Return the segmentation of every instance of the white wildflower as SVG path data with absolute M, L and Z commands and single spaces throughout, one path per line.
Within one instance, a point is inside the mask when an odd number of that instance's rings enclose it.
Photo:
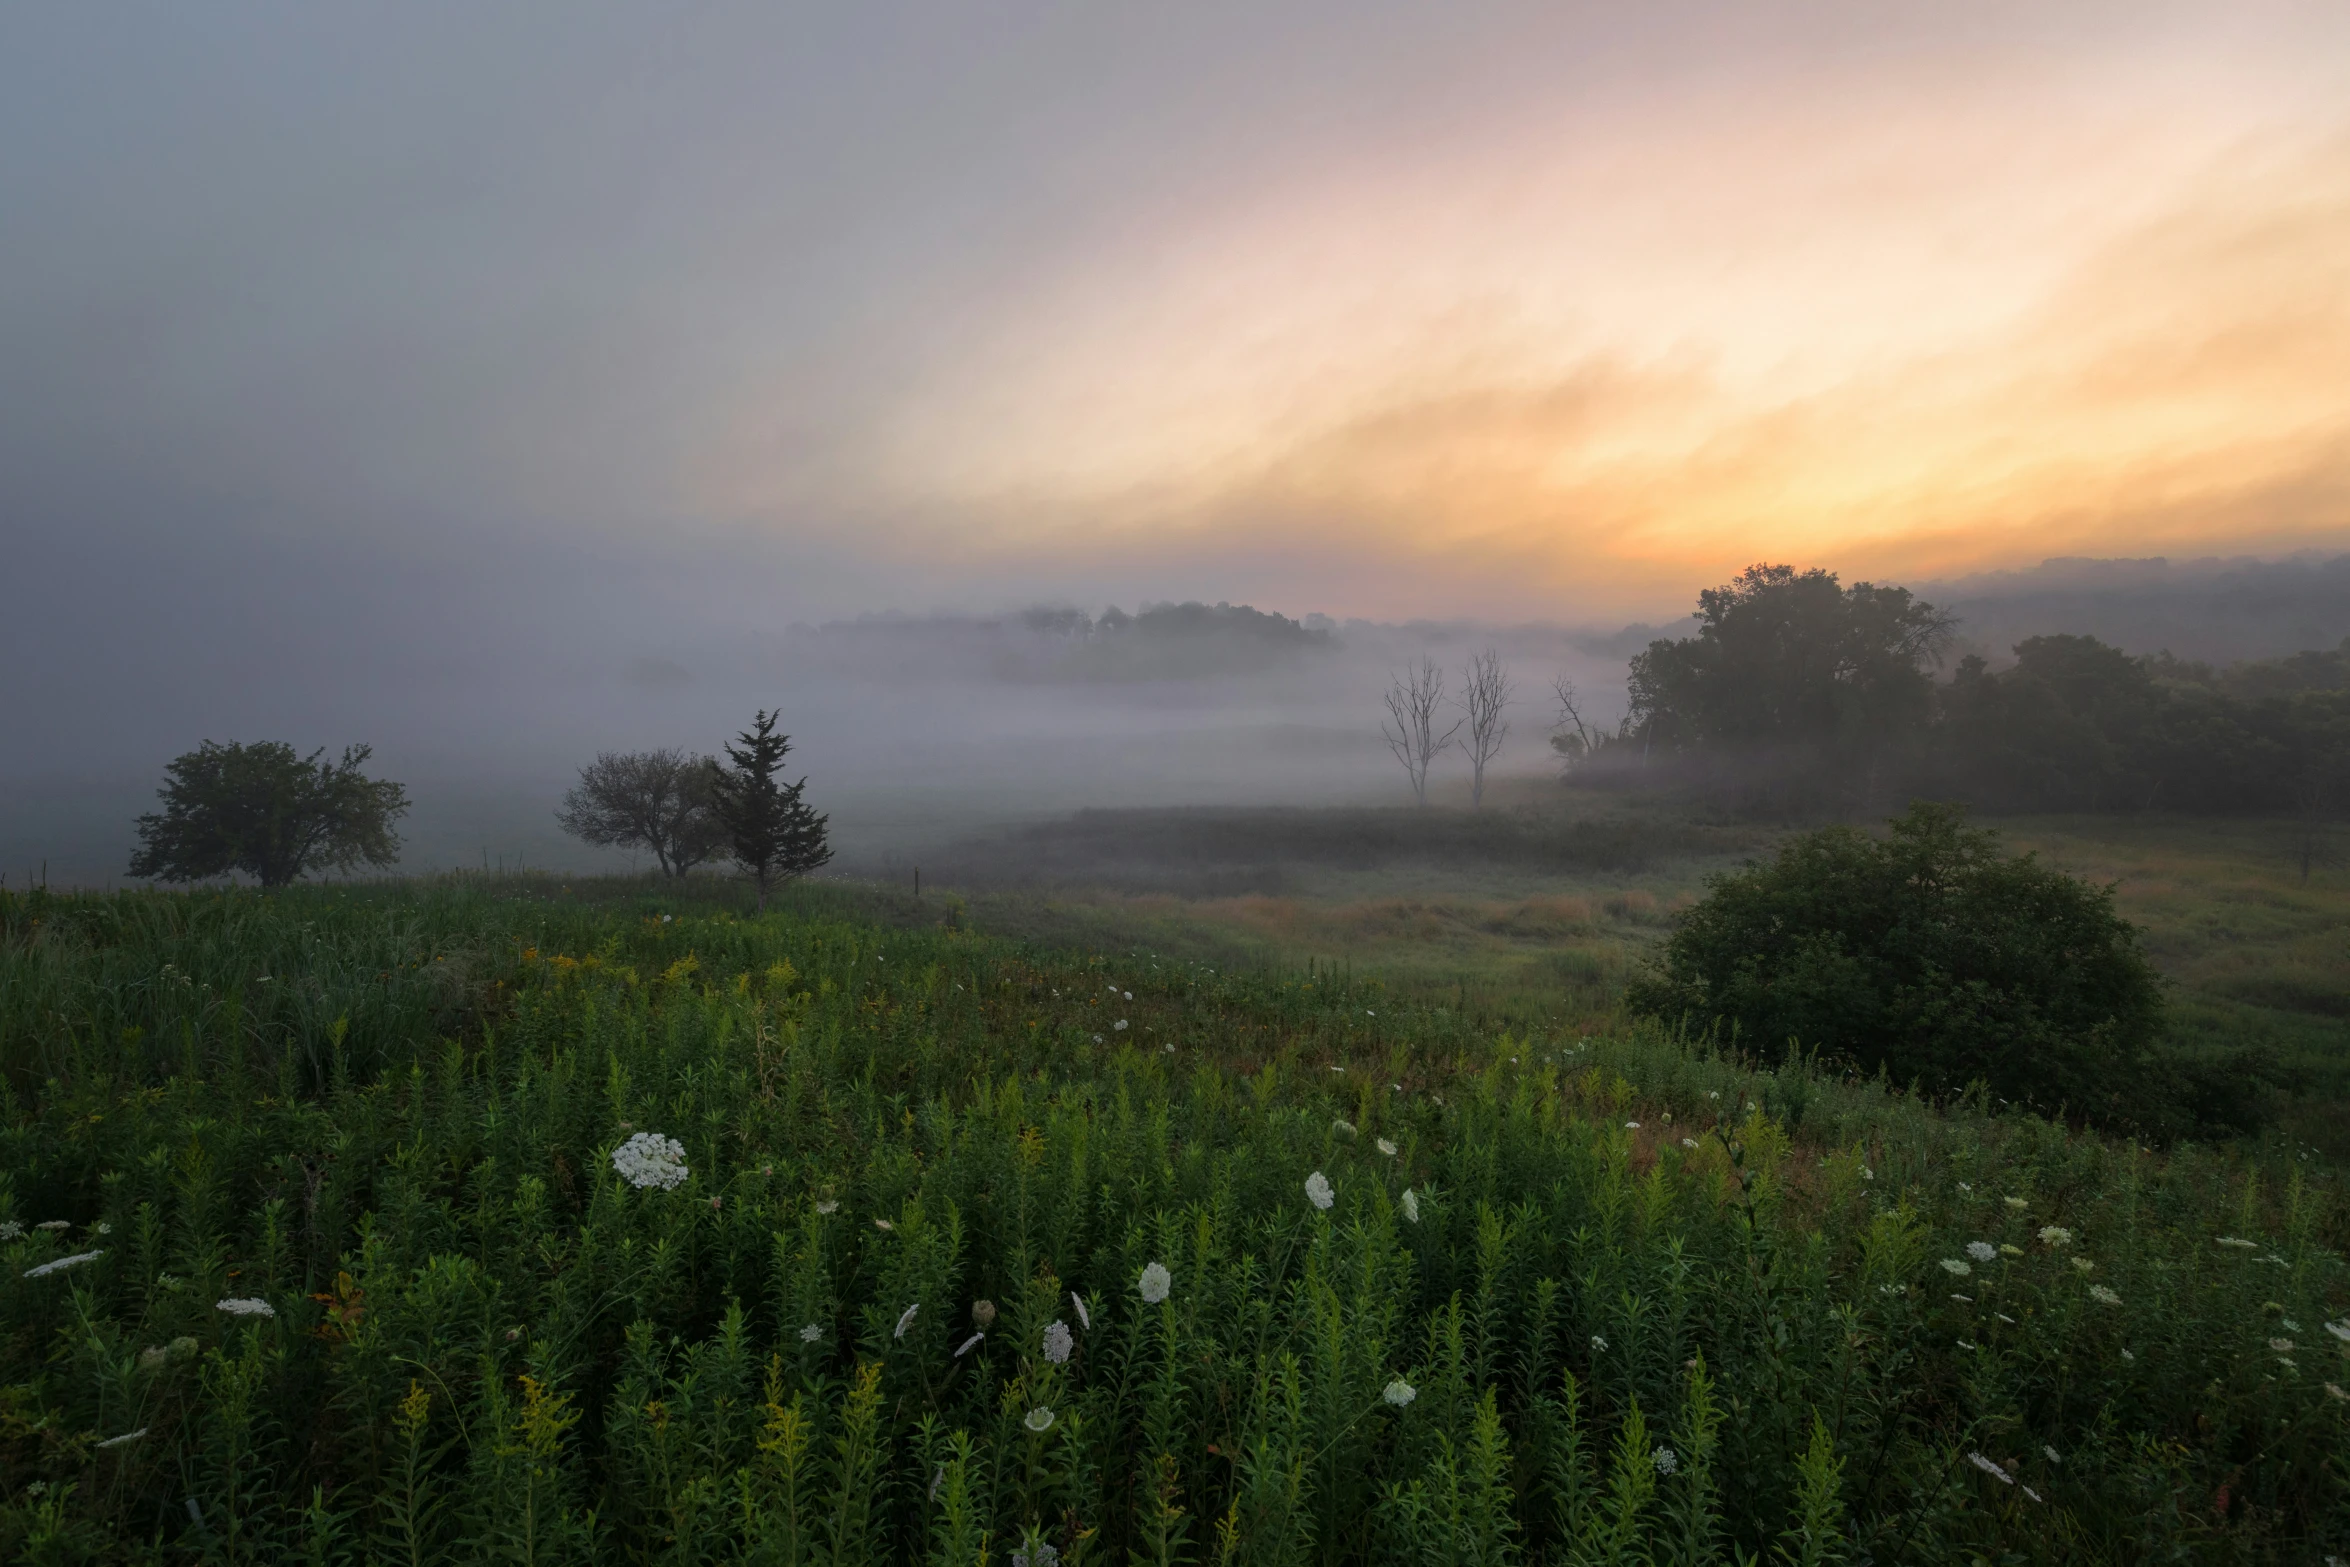
M 2278 1337 L 2268 1339 L 2268 1347 L 2274 1352 L 2280 1354 L 2289 1354 L 2295 1351 L 2296 1346 L 2294 1341 L 2288 1338 Z
M 2350 1343 L 2350 1317 L 2340 1322 L 2326 1322 L 2323 1326 L 2327 1333 L 2346 1343 Z
M 22 1238 L 26 1233 L 24 1226 L 17 1220 L 0 1221 L 0 1243 L 12 1242 Z
M 2019 1487 L 2024 1494 L 2035 1503 L 2044 1503 L 2044 1498 L 2027 1483 Z
M 2086 1274 L 2094 1271 L 2096 1264 L 2090 1259 L 2076 1255 L 2068 1259 L 2071 1265 L 2079 1272 Z
M 2350 1402 L 2350 1392 L 2331 1382 L 2327 1382 L 2322 1385 L 2328 1395 L 2338 1401 L 2345 1402 Z
M 815 1343 L 820 1341 L 822 1337 L 822 1328 L 817 1324 L 811 1323 L 803 1326 L 799 1331 L 799 1338 L 806 1343 Z
M 1383 1156 L 1394 1157 L 1398 1152 L 1398 1145 L 1389 1139 L 1380 1138 L 1376 1140 L 1376 1148 Z
M 1402 1193 L 1399 1200 L 1400 1207 L 1407 1221 L 1416 1224 L 1420 1217 L 1418 1197 L 1412 1189 L 1407 1188 Z
M 1604 1353 L 1609 1347 L 1608 1342 L 1604 1336 L 1595 1334 L 1590 1337 L 1590 1346 L 1595 1353 Z
M 2014 1196 L 2004 1198 L 2005 1205 L 2011 1209 L 2019 1211 L 2025 1210 L 2029 1205 L 2025 1198 Z
M 1126 1031 L 1129 1026 L 1128 1020 L 1124 1019 L 1118 1019 L 1112 1024 L 1112 1032 L 1119 1032 Z
M 1172 1281 L 1170 1271 L 1160 1263 L 1154 1262 L 1145 1266 L 1139 1277 L 1139 1289 L 1144 1303 L 1154 1305 L 1164 1302 L 1170 1294 Z
M 25 1271 L 24 1278 L 35 1278 L 70 1269 L 95 1260 L 105 1255 L 102 1249 L 63 1256 Z
M 2008 1316 L 2004 1313 L 1994 1311 L 1994 1316 L 1999 1320 L 2010 1325 L 2016 1325 L 2016 1319 Z
M 119 1447 L 139 1440 L 148 1434 L 148 1428 L 144 1427 L 97 1443 L 96 1448 L 101 1450 Z
M 2101 1284 L 2092 1284 L 2089 1288 L 2090 1296 L 2104 1305 L 2117 1306 L 2122 1304 L 2122 1299 L 2117 1292 Z
M 35 1228 L 42 1231 L 61 1232 L 72 1228 L 71 1222 L 63 1219 L 56 1219 L 37 1223 Z
M 838 1210 L 839 1204 L 837 1200 L 831 1199 L 822 1199 L 814 1203 L 814 1211 L 820 1215 L 830 1215 Z
M 1351 1140 L 1357 1136 L 1357 1128 L 1351 1123 L 1342 1118 L 1336 1118 L 1333 1122 L 1333 1132 L 1342 1139 Z
M 961 1358 L 983 1341 L 985 1334 L 981 1332 L 974 1332 L 955 1350 L 953 1358 Z
M 1324 1174 L 1317 1170 L 1308 1176 L 1304 1183 L 1304 1190 L 1310 1201 L 1317 1209 L 1326 1211 L 1332 1207 L 1334 1200 L 1334 1190 Z
M 1636 1130 L 1641 1129 L 1641 1123 L 1636 1120 L 1629 1120 L 1624 1124 L 1625 1129 Z
M 684 1183 L 689 1175 L 683 1144 L 654 1132 L 639 1132 L 613 1151 L 611 1162 L 617 1173 L 637 1189 L 672 1189 Z
M 1995 1260 L 1998 1255 L 1998 1249 L 1992 1244 L 1981 1241 L 1967 1243 L 1965 1250 L 1969 1257 L 1979 1262 L 1989 1262 Z
M 1978 1452 L 1970 1452 L 1967 1460 L 1978 1469 L 1996 1479 L 2003 1484 L 2011 1485 L 2015 1483 L 2013 1477 L 1997 1462 Z
M 169 1351 L 164 1346 L 149 1346 L 140 1352 L 137 1362 L 138 1368 L 143 1372 L 151 1373 L 159 1370 L 168 1362 Z
M 1657 1473 L 1662 1476 L 1672 1476 L 1678 1469 L 1678 1456 L 1670 1446 L 1658 1445 L 1652 1455 L 1652 1463 Z
M 2136 1357 L 2132 1351 L 2127 1348 L 2123 1348 L 2119 1352 L 2121 1358 L 2126 1362 L 2134 1362 Z
M 1962 1277 L 1972 1274 L 1972 1266 L 1964 1260 L 1956 1258 L 1940 1259 L 1940 1266 L 1951 1275 Z
M 1964 1294 L 1952 1293 L 1949 1298 L 1954 1301 L 1970 1305 L 1974 1303 L 1974 1298 Z
M 111 1224 L 102 1220 L 91 1225 L 91 1234 L 102 1237 L 111 1234 L 112 1228 Z
M 1416 1389 L 1400 1376 L 1390 1381 L 1383 1390 L 1382 1399 L 1391 1406 L 1401 1408 L 1409 1405 L 1417 1396 Z
M 1874 1174 L 1873 1169 L 1863 1164 L 1860 1171 L 1861 1176 L 1864 1181 L 1874 1181 Z
M 1081 1296 L 1074 1290 L 1070 1292 L 1070 1297 L 1081 1328 L 1090 1331 L 1090 1314 Z
M 1056 1418 L 1053 1410 L 1044 1406 L 1037 1406 L 1032 1408 L 1024 1418 L 1023 1423 L 1030 1432 L 1042 1434 L 1052 1426 Z
M 902 1340 L 915 1320 L 919 1310 L 919 1301 L 908 1307 L 900 1317 L 893 1333 L 893 1338 Z
M 884 1232 L 894 1232 L 894 1222 L 886 1218 L 877 1217 L 872 1221 L 877 1229 Z
M 2062 1459 L 2058 1451 L 2051 1446 L 2044 1445 L 2043 1452 L 2050 1462 L 2054 1464 L 2062 1464 Z
M 1064 1321 L 1056 1320 L 1043 1331 L 1043 1352 L 1047 1360 L 1056 1365 L 1066 1364 L 1073 1350 L 1074 1339 L 1071 1331 Z
M 1963 1192 L 1971 1193 L 1973 1189 L 1970 1183 L 1962 1181 L 1956 1183 L 1957 1189 Z
M 266 1300 L 255 1297 L 229 1297 L 216 1302 L 216 1310 L 235 1316 L 256 1317 L 275 1317 L 275 1308 Z
M 2228 1236 L 2215 1237 L 2216 1244 L 2224 1247 L 2249 1250 L 2257 1248 L 2257 1243 L 2251 1240 Z
M 2067 1228 L 2049 1224 L 2038 1231 L 2038 1239 L 2045 1245 L 2052 1247 L 2061 1247 L 2070 1244 L 2073 1238 L 2072 1232 Z
M 1997 1248 L 1998 1254 L 2011 1257 L 2020 1257 L 2026 1254 L 2020 1247 L 2007 1243 L 2003 1243 Z

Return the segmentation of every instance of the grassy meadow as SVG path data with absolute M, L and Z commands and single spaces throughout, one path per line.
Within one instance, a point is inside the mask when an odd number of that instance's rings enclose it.
M 984 904 L 818 884 L 751 918 L 733 887 L 470 879 L 255 892 L 0 897 L 0 1558 L 8 1561 L 1042 1563 L 2310 1562 L 2350 1551 L 2350 1211 L 2334 1166 L 2275 1147 L 2152 1151 L 1966 1105 L 1947 1112 L 1797 1065 L 1723 1059 L 1622 1022 L 1503 1025 L 1365 971 L 1217 964 L 1131 946 L 1048 944 L 992 933 Z

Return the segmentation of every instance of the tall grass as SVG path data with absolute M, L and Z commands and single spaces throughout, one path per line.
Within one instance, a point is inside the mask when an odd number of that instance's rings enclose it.
M 1497 1038 L 1342 975 L 1233 975 L 838 919 L 809 898 L 760 920 L 647 898 L 583 907 L 539 889 L 433 884 L 261 895 L 0 898 L 0 1549 L 6 1560 L 857 1562 L 1579 1562 L 2308 1561 L 2350 1550 L 2343 1204 L 2330 1178 L 2265 1179 L 2213 1153 L 2154 1154 L 1975 1108 L 1944 1117 L 1873 1085 L 1714 1055 L 1651 1032 Z M 675 1190 L 629 1185 L 610 1154 L 638 1131 L 677 1139 L 691 1174 Z M 1139 1290 L 1153 1263 L 1172 1277 L 1163 1301 Z

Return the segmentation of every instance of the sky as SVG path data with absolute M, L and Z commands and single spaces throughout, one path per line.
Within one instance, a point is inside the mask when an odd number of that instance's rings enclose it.
M 1400 626 L 1552 626 L 1518 643 L 1530 692 L 1562 670 L 1601 684 L 1558 629 L 1677 619 L 1701 589 L 1765 559 L 1880 580 L 1941 581 L 2063 557 L 2274 557 L 2350 546 L 2350 5 L 1896 1 L 1082 4 L 160 4 L 0 6 L 0 864 L 36 861 L 71 817 L 81 863 L 110 873 L 164 758 L 210 737 L 368 744 L 417 794 L 419 837 L 470 855 L 493 838 L 546 852 L 548 800 L 603 745 L 717 745 L 755 706 L 784 702 L 849 823 L 936 818 L 935 791 L 969 774 L 1030 805 L 1392 788 L 1374 732 L 1382 660 L 1467 649 L 1454 632 L 1357 634 L 1347 670 L 1200 700 L 996 689 L 948 655 L 928 684 L 860 666 L 869 643 L 791 640 L 795 623 L 1195 599 Z
M 453 584 L 494 572 L 500 594 L 555 606 L 581 571 L 749 618 L 1200 597 L 1335 614 L 1603 621 L 1662 611 L 1761 557 L 1897 579 L 2031 563 L 2049 555 L 2264 554 L 2350 541 L 2350 8 L 2334 4 L 1208 4 L 14 6 L 0 33 L 0 522 L 68 581 L 169 602 L 190 563 L 289 596 L 366 595 L 381 578 Z

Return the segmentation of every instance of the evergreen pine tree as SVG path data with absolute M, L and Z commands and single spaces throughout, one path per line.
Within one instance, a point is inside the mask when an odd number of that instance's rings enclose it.
M 832 856 L 827 839 L 827 817 L 808 806 L 801 797 L 806 779 L 786 785 L 777 776 L 790 747 L 788 736 L 773 732 L 781 714 L 759 710 L 752 727 L 725 748 L 733 767 L 721 773 L 714 784 L 716 811 L 726 831 L 734 858 L 754 878 L 761 913 L 773 886 L 826 864 Z

